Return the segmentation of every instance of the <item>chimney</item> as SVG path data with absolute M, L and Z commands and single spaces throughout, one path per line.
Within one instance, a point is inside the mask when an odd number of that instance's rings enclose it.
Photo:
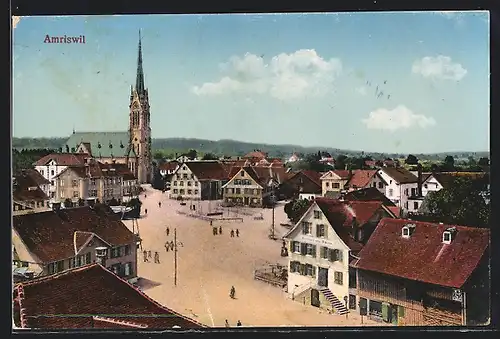
M 105 267 L 106 266 L 107 248 L 108 247 L 97 247 L 95 248 L 96 252 L 96 262 L 101 265 Z
M 417 172 L 418 170 L 417 177 L 418 178 L 417 185 L 417 193 L 418 197 L 422 197 L 422 165 L 419 163 L 417 166 Z

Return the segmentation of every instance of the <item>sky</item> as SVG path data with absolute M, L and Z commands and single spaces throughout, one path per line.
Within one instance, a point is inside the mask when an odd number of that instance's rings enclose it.
M 489 12 L 360 12 L 356 13 L 229 15 L 170 15 L 25 17 L 13 21 L 13 137 L 65 137 L 76 131 L 123 131 L 128 129 L 130 86 L 135 84 L 139 34 L 141 29 L 145 81 L 150 95 L 152 138 L 184 137 L 215 140 L 228 139 L 250 142 L 330 147 L 371 152 L 423 153 L 489 150 Z M 59 44 L 43 43 L 47 36 L 85 37 L 85 43 Z

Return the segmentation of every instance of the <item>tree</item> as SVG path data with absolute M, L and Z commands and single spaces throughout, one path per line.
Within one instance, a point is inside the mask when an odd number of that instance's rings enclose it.
M 218 160 L 218 159 L 214 154 L 210 153 L 205 153 L 202 158 L 202 160 Z
M 456 177 L 449 188 L 445 188 L 435 192 L 428 193 L 421 207 L 421 212 L 427 217 L 431 217 L 436 222 L 442 222 L 448 224 L 455 224 L 476 227 L 489 227 L 489 221 L 490 207 L 488 198 L 489 196 L 489 190 L 487 186 L 487 178 L 479 179 L 473 179 L 465 177 Z
M 406 164 L 411 165 L 416 165 L 418 164 L 418 160 L 417 157 L 411 154 L 409 154 L 405 161 Z
M 481 157 L 478 162 L 478 165 L 481 166 L 489 166 L 489 159 L 485 157 Z
M 455 169 L 455 162 L 453 156 L 448 155 L 448 156 L 445 157 L 443 164 L 443 170 L 446 171 L 454 171 Z
M 342 154 L 338 156 L 335 162 L 335 168 L 341 170 L 345 169 L 347 157 L 347 156 Z
M 153 155 L 153 159 L 157 160 L 161 160 L 165 157 L 164 156 L 163 152 L 159 151 L 155 151 Z
M 197 151 L 193 149 L 190 149 L 186 154 L 186 155 L 189 159 L 193 160 L 197 158 Z
M 310 206 L 312 202 L 306 199 L 300 199 L 298 200 L 294 200 L 286 204 L 285 203 L 284 209 L 285 213 L 286 213 L 288 218 L 294 223 L 298 222 L 298 221 L 307 210 Z

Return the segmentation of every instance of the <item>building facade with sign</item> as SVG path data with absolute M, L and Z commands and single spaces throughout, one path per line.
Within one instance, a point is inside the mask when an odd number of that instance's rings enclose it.
M 357 269 L 357 287 L 361 312 L 372 319 L 403 326 L 439 326 L 480 325 L 488 323 L 490 317 L 489 234 L 489 229 L 426 223 L 400 219 L 383 219 L 379 224 L 353 264 Z
M 310 305 L 327 309 L 339 314 L 347 314 L 350 303 L 356 303 L 356 294 L 353 290 L 353 277 L 351 273 L 355 274 L 355 270 L 350 270 L 350 263 L 371 233 L 372 225 L 376 225 L 381 218 L 391 215 L 380 202 L 350 202 L 318 197 L 295 226 L 283 238 L 288 242 L 289 256 L 288 294 L 294 299 Z

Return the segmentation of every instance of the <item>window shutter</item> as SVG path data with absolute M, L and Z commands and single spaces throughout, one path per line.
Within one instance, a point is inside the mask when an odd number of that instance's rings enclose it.
M 398 306 L 398 317 L 404 317 L 405 315 L 405 308 L 402 306 Z
M 323 225 L 324 231 L 324 237 L 327 238 L 328 236 L 328 229 L 327 225 Z
M 312 277 L 316 277 L 316 266 L 311 266 L 312 270 Z
M 305 275 L 305 266 L 304 264 L 300 264 L 300 273 L 301 275 Z
M 312 256 L 315 257 L 316 257 L 316 245 L 313 245 L 312 248 Z
M 385 322 L 388 322 L 389 320 L 389 308 L 387 303 L 382 303 L 382 317 Z
M 343 262 L 343 254 L 341 250 L 337 250 L 337 260 L 341 262 Z
M 304 255 L 307 253 L 307 248 L 306 244 L 302 243 L 300 244 L 301 246 L 301 254 Z
M 326 248 L 324 247 L 320 247 L 320 257 L 323 258 L 325 257 L 325 252 Z
M 289 252 L 292 253 L 293 253 L 294 249 L 294 247 L 295 241 L 290 241 L 289 246 Z

